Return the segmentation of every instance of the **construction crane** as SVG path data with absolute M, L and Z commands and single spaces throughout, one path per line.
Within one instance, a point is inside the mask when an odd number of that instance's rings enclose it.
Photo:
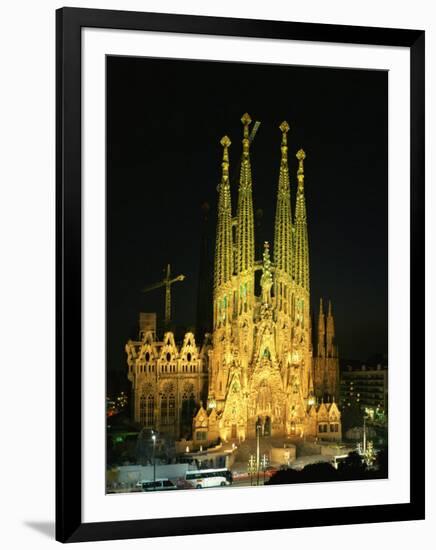
M 255 121 L 254 125 L 249 137 L 250 144 L 252 143 L 254 139 L 259 127 L 261 123 L 260 121 Z
M 181 282 L 185 279 L 185 275 L 181 274 L 171 279 L 171 268 L 169 263 L 166 269 L 166 275 L 164 279 L 156 283 L 150 285 L 142 289 L 143 294 L 144 293 L 160 288 L 165 287 L 165 324 L 168 328 L 171 320 L 171 285 L 177 282 Z

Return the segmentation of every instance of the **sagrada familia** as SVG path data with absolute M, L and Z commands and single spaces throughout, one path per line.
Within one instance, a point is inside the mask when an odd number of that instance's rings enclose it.
M 129 341 L 126 346 L 129 379 L 132 383 L 134 399 L 134 419 L 143 426 L 156 429 L 175 438 L 186 437 L 202 444 L 219 439 L 225 441 L 255 438 L 258 429 L 263 436 L 289 436 L 341 440 L 341 416 L 337 404 L 339 393 L 339 363 L 330 301 L 326 316 L 321 299 L 316 335 L 316 346 L 313 346 L 310 299 L 309 251 L 304 181 L 305 152 L 301 149 L 297 152 L 298 166 L 294 215 L 291 206 L 291 181 L 288 164 L 287 121 L 281 124 L 281 157 L 278 183 L 273 247 L 264 242 L 262 259 L 256 259 L 253 208 L 253 186 L 250 156 L 250 115 L 244 114 L 241 120 L 243 125 L 242 153 L 236 215 L 233 217 L 229 171 L 229 156 L 230 140 L 226 135 L 220 140 L 223 149 L 221 181 L 218 186 L 218 204 L 214 266 L 213 301 L 213 331 L 198 345 L 193 333 L 186 333 L 182 345 L 177 346 L 173 332 L 166 332 L 160 341 L 152 331 L 143 331 L 137 341 Z M 255 292 L 255 277 L 260 271 L 260 292 Z

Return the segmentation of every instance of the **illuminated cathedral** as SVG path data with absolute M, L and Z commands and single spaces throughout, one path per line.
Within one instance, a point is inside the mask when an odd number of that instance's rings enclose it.
M 213 330 L 199 346 L 195 341 L 194 333 L 187 333 L 181 346 L 177 346 L 172 332 L 165 333 L 161 342 L 152 331 L 142 332 L 139 340 L 127 342 L 128 376 L 133 385 L 134 405 L 134 419 L 142 425 L 179 438 L 190 432 L 194 441 L 205 443 L 219 439 L 225 441 L 253 439 L 259 431 L 264 436 L 317 438 L 331 440 L 341 440 L 341 417 L 337 404 L 339 388 L 339 364 L 332 311 L 330 301 L 326 315 L 321 301 L 316 334 L 316 347 L 312 343 L 308 231 L 304 185 L 304 169 L 305 153 L 301 148 L 296 155 L 298 163 L 294 214 L 291 205 L 291 181 L 288 163 L 288 122 L 281 123 L 281 157 L 278 182 L 273 246 L 264 242 L 262 258 L 256 259 L 253 207 L 253 186 L 250 156 L 250 115 L 244 114 L 241 120 L 243 125 L 242 154 L 236 211 L 233 215 L 229 174 L 229 157 L 230 139 L 225 135 L 221 140 L 222 149 L 221 180 L 218 186 L 218 204 L 214 266 L 213 303 Z

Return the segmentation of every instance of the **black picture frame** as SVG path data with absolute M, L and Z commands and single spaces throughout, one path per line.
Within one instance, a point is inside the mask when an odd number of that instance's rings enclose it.
M 424 135 L 425 87 L 424 83 L 425 31 L 273 21 L 70 8 L 61 8 L 56 13 L 56 178 L 57 183 L 56 310 L 57 373 L 56 390 L 56 540 L 63 542 L 72 542 L 244 531 L 300 527 L 383 522 L 424 519 L 424 432 L 424 320 Z M 410 49 L 411 135 L 410 155 L 411 223 L 410 245 L 411 249 L 410 392 L 410 503 L 240 514 L 152 519 L 90 523 L 82 523 L 81 416 L 79 400 L 81 395 L 82 329 L 82 315 L 81 134 L 81 52 L 82 46 L 81 31 L 83 27 L 277 39 L 406 47 Z

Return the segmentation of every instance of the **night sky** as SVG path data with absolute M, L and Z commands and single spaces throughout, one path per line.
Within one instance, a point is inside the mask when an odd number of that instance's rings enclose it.
M 233 208 L 236 214 L 237 167 L 241 154 L 242 125 L 239 118 L 246 112 L 262 123 L 251 147 L 254 209 L 257 214 L 256 241 L 273 240 L 275 205 L 280 159 L 280 124 L 285 118 L 292 127 L 288 135 L 292 208 L 295 204 L 297 161 L 294 154 L 301 147 L 306 150 L 305 179 L 311 277 L 311 306 L 317 316 L 320 296 L 332 300 L 340 357 L 363 360 L 375 353 L 387 353 L 387 72 L 375 71 L 139 58 L 107 57 L 107 309 L 108 369 L 117 371 L 126 369 L 125 342 L 137 337 L 139 311 L 156 311 L 161 320 L 164 313 L 164 289 L 142 295 L 141 288 L 162 279 L 164 267 L 170 262 L 174 274 L 185 273 L 186 280 L 173 286 L 173 320 L 178 327 L 195 328 L 200 248 L 205 204 L 209 205 L 209 240 L 213 249 L 216 212 L 216 187 L 220 179 L 222 149 L 218 140 L 227 133 L 231 139 L 230 166 L 234 197 Z

